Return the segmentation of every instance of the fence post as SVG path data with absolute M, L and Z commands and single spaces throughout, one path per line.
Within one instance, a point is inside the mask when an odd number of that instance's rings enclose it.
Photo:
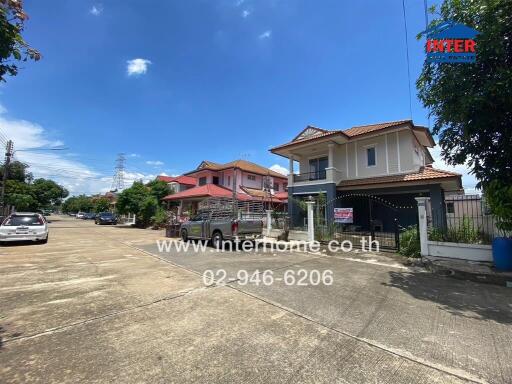
M 415 197 L 418 205 L 418 214 L 419 222 L 418 229 L 419 227 L 420 246 L 420 250 L 421 256 L 428 256 L 428 243 L 427 222 L 426 207 L 426 203 L 429 199 L 429 197 Z
M 399 224 L 399 220 L 400 219 L 396 218 L 394 220 L 395 239 L 395 245 L 398 253 L 400 250 L 400 241 Z
M 313 205 L 316 203 L 313 201 L 306 201 L 307 207 L 307 216 L 308 236 L 308 241 L 312 242 L 315 238 L 314 233 L 314 214 Z
M 270 237 L 272 226 L 272 222 L 271 224 L 272 218 L 272 210 L 266 210 L 266 221 L 267 219 L 266 228 L 266 236 L 269 237 Z

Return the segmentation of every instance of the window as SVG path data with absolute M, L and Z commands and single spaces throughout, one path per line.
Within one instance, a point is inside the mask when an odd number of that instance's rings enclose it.
M 206 177 L 200 177 L 199 180 L 198 185 L 200 186 L 205 185 L 207 180 Z
M 367 165 L 368 167 L 377 165 L 376 164 L 376 154 L 375 147 L 370 147 L 366 149 L 367 155 Z
M 455 213 L 455 211 L 454 202 L 448 202 L 446 203 L 447 213 L 451 213 L 451 214 Z
M 279 191 L 280 186 L 279 183 L 274 183 L 274 189 L 276 192 Z
M 219 183 L 219 177 L 217 176 L 213 176 L 212 183 L 216 185 L 220 184 Z
M 328 164 L 328 158 L 326 157 L 322 157 L 320 158 L 310 159 L 309 162 L 310 172 L 309 179 L 311 180 L 324 179 L 326 178 L 326 174 L 325 169 L 327 168 Z
M 228 187 L 231 186 L 231 176 L 227 176 L 227 184 L 226 184 Z
M 249 175 L 247 176 L 248 180 L 256 181 L 254 180 L 256 180 L 256 176 L 254 175 Z

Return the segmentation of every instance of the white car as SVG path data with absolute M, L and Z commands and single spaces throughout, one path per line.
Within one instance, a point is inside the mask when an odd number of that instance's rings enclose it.
M 46 221 L 42 214 L 27 212 L 17 212 L 6 217 L 0 225 L 0 242 L 23 241 L 33 241 L 43 243 L 47 243 L 48 239 L 48 226 Z
M 84 212 L 78 212 L 75 217 L 78 219 L 83 219 L 83 218 L 85 214 Z

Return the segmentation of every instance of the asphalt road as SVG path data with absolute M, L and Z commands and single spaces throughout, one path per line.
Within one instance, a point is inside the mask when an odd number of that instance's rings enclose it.
M 0 247 L 0 383 L 153 382 L 161 383 L 304 382 L 327 383 L 458 383 L 471 382 L 512 383 L 512 289 L 443 278 L 388 262 L 359 255 L 327 256 L 323 254 L 243 252 L 159 252 L 155 240 L 163 240 L 161 231 L 101 226 L 69 218 L 56 217 L 51 226 L 49 244 Z M 332 285 L 314 285 L 307 279 L 299 286 L 300 269 L 310 278 L 312 271 L 332 271 Z M 271 284 L 242 281 L 257 270 L 272 276 Z M 217 284 L 205 286 L 202 278 L 206 270 L 227 275 L 217 274 Z M 287 271 L 296 278 L 294 284 L 287 285 L 284 278 Z

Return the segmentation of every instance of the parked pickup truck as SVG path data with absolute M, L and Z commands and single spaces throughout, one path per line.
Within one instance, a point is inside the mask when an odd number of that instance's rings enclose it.
M 237 241 L 252 240 L 262 236 L 263 222 L 260 220 L 234 219 L 232 215 L 219 215 L 218 212 L 201 212 L 189 221 L 182 224 L 180 230 L 180 234 L 183 241 L 191 239 L 211 240 L 213 247 L 220 248 L 223 240 Z

